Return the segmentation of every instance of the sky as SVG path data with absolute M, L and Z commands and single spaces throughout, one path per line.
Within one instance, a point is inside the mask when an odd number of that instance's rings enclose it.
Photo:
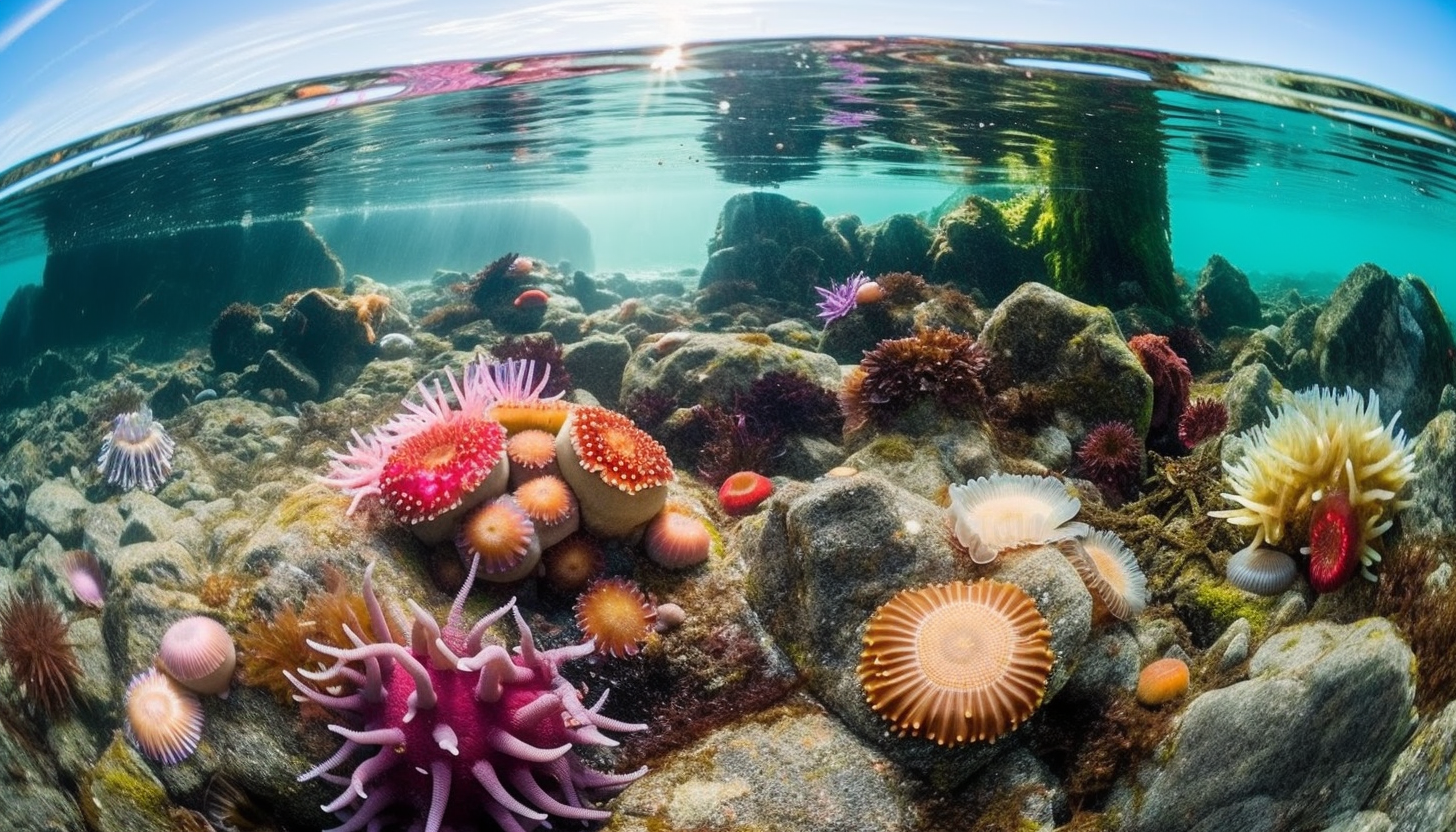
M 267 0 L 209 4 L 192 0 L 0 0 L 0 169 L 117 126 L 290 81 L 383 66 L 441 60 L 753 37 L 890 34 L 1118 45 L 1267 64 L 1354 79 L 1456 110 L 1456 3 L 1451 0 L 932 0 L 900 4 L 875 0 Z

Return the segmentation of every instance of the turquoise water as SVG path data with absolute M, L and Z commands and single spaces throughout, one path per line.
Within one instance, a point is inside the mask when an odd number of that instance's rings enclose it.
M 956 194 L 1004 195 L 1039 184 L 1036 143 L 1071 134 L 1115 136 L 1128 117 L 1115 111 L 1078 111 L 1087 95 L 1131 93 L 1152 116 L 1166 164 L 1173 261 L 1189 277 L 1216 252 L 1255 278 L 1296 276 L 1329 286 L 1361 261 L 1425 278 L 1448 307 L 1455 302 L 1456 144 L 1451 115 L 1351 83 L 1160 54 L 912 40 L 689 46 L 678 69 L 653 69 L 654 53 L 631 52 L 441 65 L 302 82 L 117 131 L 20 166 L 0 176 L 0 298 L 38 277 L 43 253 L 112 238 L 153 236 L 180 228 L 310 217 L 325 231 L 362 211 L 430 228 L 432 252 L 460 249 L 455 261 L 418 254 L 387 266 L 342 233 L 333 241 L 347 269 L 393 281 L 426 276 L 436 267 L 475 268 L 483 255 L 458 239 L 488 239 L 480 251 L 526 249 L 554 260 L 556 227 L 568 222 L 591 237 L 587 263 L 599 271 L 700 268 L 722 201 L 746 188 L 771 188 L 835 214 L 855 213 L 868 225 L 900 211 L 925 215 Z M 511 205 L 543 201 L 564 210 L 524 222 Z M 364 249 L 391 244 L 369 232 Z

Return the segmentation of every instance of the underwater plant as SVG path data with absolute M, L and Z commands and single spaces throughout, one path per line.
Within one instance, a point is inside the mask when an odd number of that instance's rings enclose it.
M 365 569 L 363 588 L 373 643 L 350 631 L 351 647 L 310 644 L 337 661 L 321 673 L 302 670 L 296 675 L 324 684 L 363 677 L 357 693 L 337 697 L 295 681 L 305 698 L 325 708 L 353 715 L 351 722 L 363 727 L 330 726 L 346 741 L 329 759 L 299 777 L 305 781 L 321 777 L 345 784 L 344 790 L 323 809 L 339 814 L 351 830 L 378 822 L 387 810 L 402 804 L 413 809 L 427 832 L 479 822 L 483 814 L 506 832 L 522 832 L 554 817 L 584 821 L 606 820 L 611 813 L 591 806 L 589 796 L 623 787 L 645 774 L 646 767 L 624 774 L 607 774 L 588 767 L 572 749 L 577 745 L 615 746 L 602 731 L 633 732 L 647 727 L 613 720 L 599 713 L 605 697 L 588 709 L 575 685 L 559 675 L 559 666 L 594 652 L 592 643 L 539 651 L 524 619 L 511 602 L 466 628 L 462 619 L 464 603 L 475 576 L 474 563 L 442 626 L 422 607 L 414 603 L 414 634 L 407 646 L 393 642 L 372 583 L 373 562 Z M 485 635 L 488 627 L 508 614 L 513 614 L 521 638 L 517 654 Z M 379 749 L 344 778 L 330 774 L 361 748 Z
M 153 418 L 150 408 L 144 404 L 139 410 L 119 415 L 113 420 L 111 429 L 103 439 L 102 448 L 97 460 L 97 468 L 107 483 L 125 490 L 137 488 L 150 492 L 156 491 L 171 474 L 175 444 L 163 426 Z
M 883 426 L 921 401 L 931 401 L 950 416 L 968 417 L 986 402 L 985 377 L 991 361 L 984 349 L 972 337 L 943 328 L 919 329 L 909 337 L 882 341 L 865 355 L 860 365 L 863 374 L 851 381 L 848 377 L 840 396 L 842 408 L 846 415 L 846 431 L 861 417 Z
M 697 453 L 697 470 L 700 476 L 711 485 L 718 486 L 737 471 L 762 471 L 767 469 L 780 448 L 782 437 L 771 425 L 761 425 L 744 415 L 714 404 L 694 408 L 695 415 L 707 433 Z
M 1247 548 L 1295 546 L 1306 542 L 1315 547 L 1310 563 L 1334 561 L 1333 572 L 1341 573 L 1339 562 L 1358 557 L 1364 577 L 1376 580 L 1370 569 L 1381 557 L 1371 545 L 1391 527 L 1395 513 L 1407 505 L 1402 495 L 1414 475 L 1415 457 L 1404 431 L 1395 429 L 1396 416 L 1388 424 L 1381 421 L 1378 395 L 1372 390 L 1366 398 L 1348 387 L 1342 394 L 1318 386 L 1296 394 L 1273 413 L 1269 422 L 1246 432 L 1248 442 L 1242 458 L 1224 464 L 1230 490 L 1222 496 L 1237 507 L 1208 513 L 1255 532 Z M 1287 541 L 1290 531 L 1310 530 L 1308 541 Z M 1336 574 L 1323 591 L 1335 588 L 1346 579 Z
M 1041 704 L 1054 659 L 1049 625 L 1027 593 L 1014 584 L 986 579 L 967 584 L 959 581 L 904 590 L 879 607 L 869 619 L 857 672 L 870 707 L 893 725 L 900 735 L 923 737 L 943 746 L 995 740 L 1023 723 Z M 983 631 L 998 644 L 998 650 L 970 650 L 960 647 L 969 632 Z
M 0 653 L 9 665 L 15 681 L 24 688 L 27 700 L 38 705 L 47 714 L 60 714 L 72 699 L 72 690 L 82 670 L 68 637 L 69 624 L 58 607 L 44 597 L 38 585 L 33 583 L 12 591 L 0 607 Z
M 837 436 L 842 429 L 842 418 L 835 393 L 821 386 L 802 373 L 784 370 L 769 371 L 755 380 L 746 391 L 735 397 L 734 409 L 748 418 L 749 423 L 781 436 L 799 434 L 827 437 Z

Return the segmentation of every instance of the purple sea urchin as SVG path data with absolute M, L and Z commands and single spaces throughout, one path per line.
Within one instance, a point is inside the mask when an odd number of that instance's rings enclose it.
M 847 315 L 855 309 L 858 303 L 858 294 L 861 287 L 870 281 L 868 277 L 863 271 L 850 276 L 842 285 L 831 280 L 829 288 L 813 287 L 823 300 L 817 304 L 819 310 L 818 317 L 822 319 L 825 326 Z
M 1142 444 L 1132 426 L 1125 422 L 1115 421 L 1101 424 L 1088 433 L 1077 453 L 1082 473 L 1104 490 L 1125 497 L 1135 484 L 1142 467 L 1143 455 Z
M 1185 447 L 1191 449 L 1205 441 L 1224 432 L 1228 424 L 1228 409 L 1220 399 L 1200 398 L 1190 402 L 1179 418 L 1178 425 L 1178 437 Z
M 524 832 L 553 816 L 588 821 L 605 820 L 611 813 L 589 805 L 587 793 L 613 790 L 635 781 L 646 769 L 614 776 L 588 768 L 571 749 L 576 745 L 616 746 L 602 731 L 640 731 L 646 726 L 613 721 L 598 712 L 606 697 L 588 709 L 576 688 L 556 672 L 563 663 L 592 654 L 591 643 L 543 651 L 536 648 L 529 628 L 512 602 L 487 615 L 468 630 L 462 625 L 463 606 L 477 566 L 472 562 L 471 572 L 454 602 L 443 627 L 419 605 L 411 604 L 415 619 L 414 634 L 408 647 L 389 640 L 385 616 L 372 587 L 372 564 L 366 568 L 363 589 L 375 644 L 350 632 L 351 649 L 309 643 L 338 662 L 318 674 L 299 670 L 305 678 L 330 684 L 358 677 L 359 692 L 344 697 L 320 693 L 290 677 L 303 695 L 320 706 L 359 715 L 362 729 L 328 726 L 346 741 L 335 755 L 298 778 L 302 781 L 325 776 L 361 747 L 377 747 L 379 751 L 338 781 L 347 787 L 323 809 L 345 818 L 336 832 L 378 827 L 385 811 L 399 804 L 412 804 L 423 822 L 415 826 L 428 832 L 474 826 L 485 814 L 504 832 Z M 517 654 L 486 637 L 487 627 L 512 612 L 521 636 Z M 363 673 L 349 665 L 362 663 Z
M 149 406 L 142 405 L 139 410 L 119 415 L 113 420 L 111 430 L 103 440 L 102 448 L 97 460 L 98 469 L 108 483 L 124 490 L 139 488 L 149 492 L 156 491 L 171 473 L 175 444 L 161 424 L 154 420 Z

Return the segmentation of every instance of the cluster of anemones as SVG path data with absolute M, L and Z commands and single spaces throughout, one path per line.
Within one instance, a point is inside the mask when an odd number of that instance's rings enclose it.
M 1231 491 L 1222 495 L 1238 507 L 1209 513 L 1237 526 L 1254 529 L 1252 541 L 1229 560 L 1226 577 L 1237 587 L 1261 594 L 1277 594 L 1289 586 L 1297 574 L 1294 551 L 1306 556 L 1310 586 L 1322 593 L 1336 590 L 1360 571 L 1370 580 L 1377 580 L 1369 568 L 1381 559 L 1373 544 L 1392 526 L 1394 514 L 1407 504 L 1402 496 L 1414 474 L 1415 458 L 1404 432 L 1395 428 L 1398 413 L 1387 423 L 1380 418 L 1378 397 L 1372 390 L 1367 398 L 1349 388 L 1342 393 L 1316 387 L 1297 394 L 1270 415 L 1269 423 L 1250 429 L 1242 458 L 1224 464 Z
M 405 400 L 404 411 L 363 437 L 356 432 L 344 453 L 332 453 L 333 465 L 322 481 L 352 496 L 349 514 L 366 498 L 377 497 L 387 510 L 428 544 L 453 540 L 463 564 L 478 558 L 480 579 L 507 583 L 543 573 L 558 592 L 579 592 L 603 571 L 599 539 L 623 538 L 643 530 L 646 555 L 666 568 L 686 568 L 707 559 L 713 543 L 705 518 L 688 506 L 668 503 L 666 490 L 674 472 L 664 448 L 622 414 L 601 407 L 567 404 L 559 394 L 545 396 L 551 370 L 529 360 L 479 361 L 468 364 L 459 380 L 448 368 L 444 374 L 449 393 L 439 381 L 418 386 L 420 401 Z M 583 629 L 603 643 L 619 644 L 624 639 L 590 627 L 599 617 L 586 615 Z M 642 625 L 642 639 L 652 626 L 649 620 Z
M 124 701 L 126 735 L 142 754 L 166 766 L 180 763 L 192 754 L 200 741 L 203 727 L 203 713 L 198 694 L 226 697 L 236 663 L 236 651 L 233 639 L 219 622 L 204 616 L 188 616 L 172 624 L 162 638 L 154 666 L 136 675 L 128 684 Z

